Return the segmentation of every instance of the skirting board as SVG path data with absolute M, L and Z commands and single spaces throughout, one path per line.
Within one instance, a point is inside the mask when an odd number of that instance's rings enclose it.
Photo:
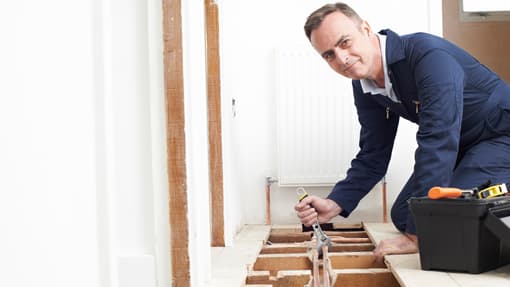
M 121 287 L 156 287 L 156 283 L 155 260 L 154 256 L 150 255 L 142 255 L 138 256 L 118 256 L 118 286 Z

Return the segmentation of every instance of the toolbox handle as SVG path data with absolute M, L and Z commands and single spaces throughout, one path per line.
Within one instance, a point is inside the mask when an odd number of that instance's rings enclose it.
M 488 209 L 487 215 L 484 221 L 485 226 L 497 237 L 501 240 L 507 243 L 510 243 L 510 204 L 505 204 L 503 205 L 495 206 Z

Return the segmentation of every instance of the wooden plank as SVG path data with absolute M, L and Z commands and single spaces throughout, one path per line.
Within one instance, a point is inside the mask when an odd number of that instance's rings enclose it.
M 339 236 L 349 238 L 368 238 L 366 231 L 325 231 L 326 234 L 331 237 L 335 236 Z
M 303 253 L 299 253 L 295 254 L 262 254 L 258 256 L 253 266 L 253 270 L 267 270 L 271 272 L 271 274 L 276 274 L 275 272 L 279 270 L 310 270 L 313 266 L 311 261 L 308 255 Z M 358 252 L 336 253 L 329 252 L 329 258 L 332 269 L 363 268 L 385 268 L 384 263 L 374 261 L 375 258 L 372 252 Z
M 302 232 L 302 225 L 300 224 L 296 224 L 292 225 L 272 225 L 272 228 L 271 233 L 298 233 Z M 333 223 L 333 227 L 335 230 L 333 231 L 364 231 L 363 228 L 363 224 L 361 223 Z
M 291 232 L 293 233 L 297 232 L 301 232 L 301 224 L 283 225 L 277 225 L 273 224 L 272 226 L 271 224 L 271 233 L 287 233 Z
M 465 287 L 490 287 L 494 286 L 503 287 L 510 287 L 510 265 L 506 265 L 499 268 L 491 271 L 480 274 L 451 273 L 448 273 L 451 278 L 460 286 Z
M 167 158 L 168 176 L 169 207 L 171 263 L 171 275 L 173 286 L 184 287 L 190 286 L 190 268 L 188 244 L 189 236 L 187 214 L 187 192 L 185 139 L 184 128 L 185 124 L 184 119 L 183 61 L 182 50 L 182 33 L 181 0 L 163 0 L 162 6 L 163 11 L 164 73 L 167 125 L 167 146 L 168 154 Z
M 371 243 L 371 240 L 368 238 L 354 238 L 339 236 L 329 236 L 331 242 L 334 243 Z
M 285 243 L 300 242 L 309 241 L 314 233 L 310 231 L 311 232 L 271 232 L 268 240 L 273 243 Z M 367 232 L 363 231 L 325 231 L 326 234 L 331 237 L 337 237 L 352 238 L 354 242 L 359 242 L 360 240 L 354 240 L 356 238 L 368 238 Z M 369 242 L 369 240 L 361 240 L 362 242 Z M 345 243 L 349 240 L 344 240 Z
M 279 273 L 278 271 L 278 275 L 276 278 L 276 282 L 272 284 L 273 286 L 274 287 L 280 287 L 301 286 L 305 286 L 310 280 L 310 276 L 309 271 L 304 272 L 300 271 L 280 271 Z
M 206 53 L 207 69 L 207 88 L 208 122 L 209 152 L 210 194 L 211 206 L 211 246 L 225 246 L 224 229 L 224 207 L 223 184 L 222 142 L 221 137 L 222 133 L 221 128 L 221 107 L 220 72 L 219 39 L 218 7 L 215 0 L 204 0 L 206 15 L 206 41 L 207 49 Z
M 299 242 L 310 241 L 311 239 L 312 232 L 300 233 L 302 232 L 288 233 L 274 233 L 272 232 L 267 240 L 273 243 L 295 243 Z
M 490 287 L 494 286 L 503 287 L 510 287 L 510 266 L 508 265 L 501 268 L 480 274 L 471 274 L 435 271 L 427 271 L 421 270 L 421 266 L 419 260 L 419 254 L 406 254 L 402 255 L 388 255 L 385 257 L 388 267 L 395 275 L 396 279 L 400 282 L 402 286 L 413 287 L 437 286 L 446 287 Z
M 262 286 L 267 285 L 274 287 L 288 287 L 299 286 L 299 287 L 307 285 L 311 279 L 311 274 L 310 270 L 286 270 L 277 272 L 276 276 L 271 276 L 266 280 L 254 280 L 250 279 L 249 284 L 247 279 L 246 287 L 254 287 L 258 285 Z
M 313 264 L 307 254 L 301 253 L 297 254 L 262 254 L 258 256 L 253 266 L 253 271 L 262 270 L 268 270 L 273 275 L 277 274 L 278 271 L 283 270 L 311 270 Z
M 360 268 L 386 268 L 383 262 L 377 262 L 372 252 L 353 252 L 335 253 L 329 252 L 329 259 L 331 263 L 331 267 L 334 269 Z
M 266 254 L 289 253 L 306 253 L 310 247 L 309 248 L 309 244 L 303 243 L 275 243 L 277 244 L 268 245 L 264 246 L 259 254 Z M 374 245 L 371 243 L 342 243 L 338 244 L 332 244 L 329 249 L 329 252 L 343 252 L 366 251 L 371 251 L 374 249 Z
M 385 256 L 385 260 L 388 267 L 394 274 L 396 279 L 399 281 L 402 286 L 415 287 L 433 286 L 450 287 L 460 287 L 463 285 L 458 285 L 452 277 L 446 272 L 424 271 L 420 271 L 419 258 L 419 254 L 405 254 L 403 255 L 389 255 Z M 492 285 L 495 286 L 500 286 L 496 285 Z
M 346 286 L 353 287 L 364 287 L 368 286 L 387 287 L 401 287 L 397 281 L 389 270 L 385 269 L 350 269 L 348 270 L 333 270 L 334 276 L 334 283 L 331 285 L 334 287 L 342 287 Z
M 270 281 L 270 272 L 266 270 L 254 271 L 252 270 L 248 272 L 245 282 L 247 284 L 268 284 L 266 283 Z
M 266 245 L 261 249 L 260 254 L 265 254 L 294 253 L 306 253 L 308 250 L 308 244 L 302 243 L 276 243 L 278 244 Z

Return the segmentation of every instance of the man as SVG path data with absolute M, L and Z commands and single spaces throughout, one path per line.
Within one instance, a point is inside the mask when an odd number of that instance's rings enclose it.
M 367 22 L 361 19 L 355 11 L 345 4 L 337 3 L 323 6 L 309 16 L 305 25 L 305 32 L 312 45 L 335 72 L 352 79 L 354 100 L 361 126 L 360 139 L 360 150 L 353 161 L 345 179 L 338 182 L 326 199 L 309 196 L 294 207 L 302 223 L 309 226 L 317 219 L 323 224 L 338 215 L 346 217 L 354 210 L 358 203 L 386 173 L 400 117 L 418 124 L 417 143 L 413 173 L 392 206 L 391 215 L 393 223 L 402 234 L 398 237 L 382 241 L 374 252 L 379 259 L 386 254 L 409 253 L 417 252 L 417 238 L 413 216 L 409 210 L 407 200 L 412 197 L 425 196 L 432 186 L 451 186 L 461 188 L 472 188 L 490 180 L 494 183 L 508 182 L 510 175 L 510 86 L 462 49 L 441 38 L 423 33 L 400 36 L 389 29 L 374 33 Z

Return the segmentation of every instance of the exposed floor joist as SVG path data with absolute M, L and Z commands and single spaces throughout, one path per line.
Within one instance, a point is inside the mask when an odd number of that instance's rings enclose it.
M 253 266 L 253 270 L 267 270 L 275 274 L 280 270 L 308 270 L 313 266 L 308 253 L 297 253 L 295 254 L 260 254 L 255 262 Z M 335 253 L 329 252 L 329 258 L 333 269 L 372 268 L 387 268 L 382 262 L 376 262 L 372 252 L 357 252 Z
M 306 253 L 309 248 L 306 243 L 279 243 L 281 244 L 276 244 L 264 246 L 259 254 L 291 253 Z M 339 244 L 336 244 L 330 247 L 330 252 L 351 252 L 358 251 L 356 252 L 365 251 L 370 251 L 374 249 L 374 245 L 371 243 L 343 243 Z
M 291 232 L 283 233 L 279 232 L 271 233 L 268 240 L 272 243 L 281 243 L 302 242 L 309 241 L 313 234 L 313 232 Z M 343 241 L 345 243 L 370 243 L 368 237 L 364 231 L 328 231 L 328 235 L 333 238 L 336 237 L 340 239 L 337 241 Z M 342 240 L 340 238 L 345 238 Z
M 246 281 L 247 287 L 253 287 L 257 284 L 263 284 L 271 286 L 305 286 L 314 287 L 319 286 L 324 287 L 345 286 L 356 287 L 367 286 L 400 287 L 399 283 L 383 262 L 376 261 L 372 252 L 374 245 L 364 229 L 346 227 L 346 229 L 325 231 L 330 238 L 337 238 L 340 243 L 334 242 L 329 249 L 324 249 L 322 258 L 317 256 L 317 252 L 313 250 L 313 244 L 311 240 L 312 232 L 302 232 L 297 228 L 275 228 L 271 230 L 266 243 L 262 248 L 254 263 L 250 266 Z M 288 285 L 291 281 L 295 285 Z

